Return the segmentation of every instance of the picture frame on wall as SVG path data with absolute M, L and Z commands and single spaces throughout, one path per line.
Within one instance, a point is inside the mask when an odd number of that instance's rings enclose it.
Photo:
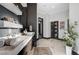
M 64 21 L 60 21 L 60 29 L 64 29 L 65 25 L 65 22 Z

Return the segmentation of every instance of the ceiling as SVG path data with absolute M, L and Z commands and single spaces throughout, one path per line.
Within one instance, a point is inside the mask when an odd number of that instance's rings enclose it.
M 38 3 L 37 6 L 37 10 L 38 8 L 37 13 L 45 15 L 46 14 L 50 15 L 54 14 L 65 11 L 69 10 L 69 4 L 67 3 Z

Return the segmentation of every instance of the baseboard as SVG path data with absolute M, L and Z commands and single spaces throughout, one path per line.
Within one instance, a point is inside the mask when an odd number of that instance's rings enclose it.
M 51 39 L 51 37 L 42 37 L 45 39 Z
M 64 39 L 57 38 L 47 37 L 43 37 L 43 39 L 55 39 L 59 40 L 64 41 Z M 39 41 L 39 38 L 38 39 Z
M 42 37 L 45 39 L 55 39 L 65 41 L 62 39 L 58 38 L 46 37 Z
M 58 38 L 58 40 L 64 41 L 66 40 L 62 39 Z

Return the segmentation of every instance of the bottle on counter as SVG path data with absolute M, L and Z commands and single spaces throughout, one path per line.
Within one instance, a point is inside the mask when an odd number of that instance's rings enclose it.
M 32 31 L 32 25 L 30 25 L 29 28 L 30 31 Z

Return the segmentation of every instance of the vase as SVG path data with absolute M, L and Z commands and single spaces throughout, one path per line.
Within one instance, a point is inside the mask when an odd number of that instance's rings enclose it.
M 72 55 L 72 47 L 68 46 L 66 46 L 66 55 Z

